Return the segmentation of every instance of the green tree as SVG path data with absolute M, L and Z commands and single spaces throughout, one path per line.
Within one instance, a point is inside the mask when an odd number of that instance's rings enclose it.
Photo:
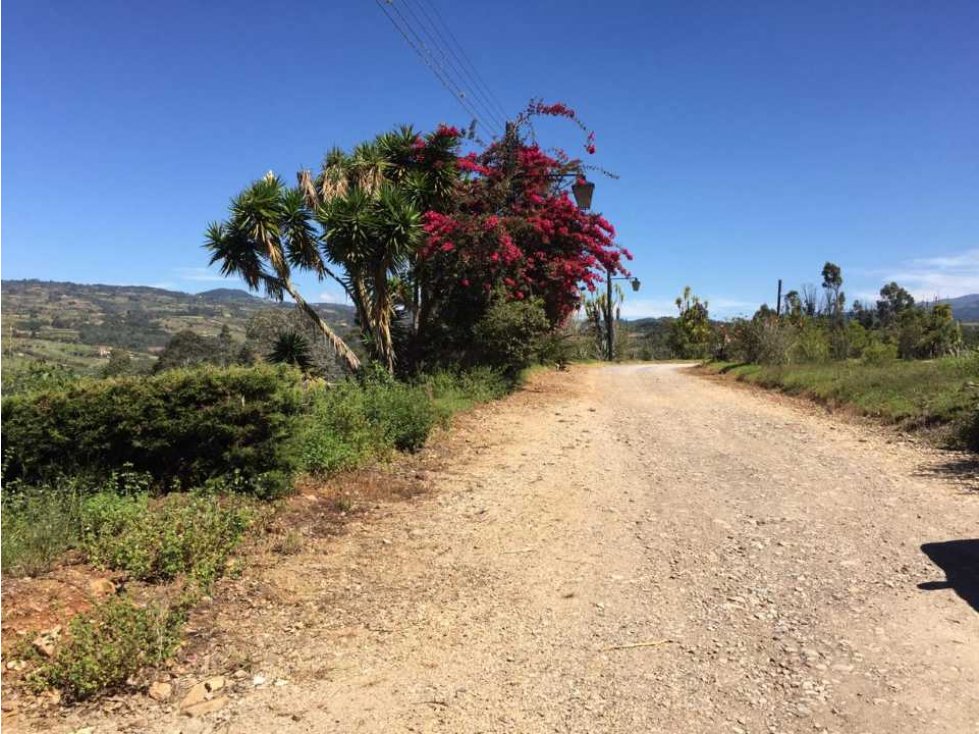
M 881 297 L 876 304 L 878 317 L 881 324 L 886 327 L 894 323 L 899 318 L 901 314 L 915 306 L 915 299 L 907 290 L 892 281 L 881 288 L 879 293 Z
M 213 341 L 189 329 L 180 331 L 172 337 L 159 355 L 153 369 L 154 373 L 171 369 L 194 366 L 202 364 L 213 364 L 216 356 L 216 346 Z
M 101 376 L 105 378 L 122 376 L 133 372 L 133 362 L 131 356 L 127 351 L 118 348 L 111 350 L 109 361 L 101 370 Z
M 316 179 L 309 171 L 300 171 L 299 178 L 304 197 L 323 230 L 323 253 L 330 262 L 343 268 L 342 285 L 355 307 L 365 342 L 373 357 L 392 372 L 397 361 L 395 336 L 392 325 L 398 308 L 406 312 L 411 331 L 421 330 L 430 294 L 425 291 L 426 280 L 415 255 L 422 238 L 421 212 L 445 208 L 457 178 L 455 158 L 457 141 L 448 135 L 427 135 L 420 155 L 422 138 L 411 127 L 405 126 L 357 146 L 349 154 L 339 149 L 330 150 Z
M 909 308 L 900 313 L 898 321 L 898 352 L 900 357 L 906 359 L 922 358 L 926 359 L 939 357 L 953 353 L 961 347 L 962 337 L 960 325 L 954 320 L 951 307 L 947 304 L 936 304 L 929 310 L 918 308 Z
M 701 301 L 699 297 L 692 294 L 690 287 L 686 286 L 681 296 L 676 299 L 675 303 L 679 312 L 678 318 L 673 322 L 670 339 L 670 345 L 673 352 L 676 356 L 687 359 L 694 358 L 702 359 L 706 357 L 711 338 L 711 328 L 707 301 Z
M 954 353 L 961 346 L 962 338 L 960 326 L 954 319 L 952 309 L 949 304 L 935 304 L 927 315 L 924 339 L 918 347 L 923 356 L 931 358 L 939 357 Z
M 272 350 L 267 359 L 270 363 L 294 365 L 307 374 L 312 369 L 313 363 L 309 341 L 303 335 L 296 332 L 285 332 L 278 337 Z
M 842 320 L 843 308 L 845 304 L 845 296 L 842 291 L 843 280 L 841 268 L 828 260 L 824 265 L 821 273 L 823 281 L 822 286 L 825 292 L 826 313 L 837 321 Z
M 354 371 L 360 368 L 360 359 L 300 294 L 292 279 L 293 269 L 312 272 L 321 279 L 329 277 L 339 280 L 327 267 L 319 251 L 319 242 L 302 190 L 288 187 L 270 171 L 264 178 L 254 183 L 232 200 L 228 222 L 209 224 L 205 245 L 211 253 L 211 264 L 219 263 L 222 275 L 240 275 L 251 290 L 263 290 L 268 297 L 281 302 L 287 294 L 321 332 L 341 359 Z
M 794 290 L 790 290 L 784 297 L 784 315 L 788 318 L 791 323 L 798 325 L 802 320 L 804 316 L 804 306 L 803 301 L 798 291 Z

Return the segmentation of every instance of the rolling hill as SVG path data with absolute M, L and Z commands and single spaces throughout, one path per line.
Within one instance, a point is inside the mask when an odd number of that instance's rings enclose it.
M 226 325 L 235 339 L 243 339 L 247 323 L 255 314 L 272 309 L 289 309 L 290 304 L 276 304 L 239 289 L 221 288 L 194 294 L 142 286 L 122 286 L 34 280 L 4 280 L 0 285 L 0 305 L 3 315 L 2 344 L 5 370 L 33 359 L 44 359 L 67 365 L 82 372 L 92 372 L 104 362 L 107 349 L 124 349 L 139 363 L 149 363 L 176 332 L 189 329 L 203 336 L 216 336 Z M 334 304 L 316 304 L 317 310 L 343 334 L 354 329 L 354 311 L 352 307 Z
M 947 299 L 943 299 L 939 302 L 951 305 L 954 317 L 959 320 L 966 323 L 979 323 L 979 294 L 970 294 L 955 298 Z

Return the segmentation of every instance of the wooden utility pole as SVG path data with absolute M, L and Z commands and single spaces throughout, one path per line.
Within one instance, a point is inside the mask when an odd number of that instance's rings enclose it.
M 778 282 L 777 297 L 776 308 L 776 315 L 781 316 L 782 295 L 782 279 L 779 279 Z

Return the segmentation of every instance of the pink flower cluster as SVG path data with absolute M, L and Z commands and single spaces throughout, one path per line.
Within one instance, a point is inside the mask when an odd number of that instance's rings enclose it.
M 542 151 L 537 145 L 522 144 L 513 157 L 496 142 L 479 155 L 471 154 L 456 159 L 460 169 L 475 175 L 460 182 L 459 210 L 450 213 L 426 212 L 423 223 L 426 240 L 419 255 L 444 282 L 444 288 L 481 286 L 484 291 L 501 289 L 517 301 L 533 296 L 541 299 L 553 324 L 565 320 L 579 304 L 581 287 L 592 291 L 607 273 L 627 273 L 621 262 L 632 255 L 614 243 L 615 229 L 603 216 L 579 210 L 566 193 L 555 189 L 554 183 L 566 169 L 566 164 Z M 541 107 L 550 114 L 566 114 L 570 111 L 560 104 Z M 509 192 L 501 209 L 500 188 Z

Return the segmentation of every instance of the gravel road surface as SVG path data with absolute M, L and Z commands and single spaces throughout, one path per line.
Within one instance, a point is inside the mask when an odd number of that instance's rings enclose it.
M 216 605 L 213 644 L 220 651 L 178 681 L 170 703 L 134 696 L 113 710 L 88 709 L 49 725 L 58 731 L 93 725 L 94 731 L 209 732 L 664 732 L 795 732 L 898 733 L 979 732 L 979 493 L 956 470 L 956 456 L 908 444 L 892 433 L 825 415 L 791 401 L 700 377 L 681 365 L 627 365 L 537 374 L 525 391 L 464 417 L 443 441 L 441 466 L 426 479 L 431 491 L 411 501 L 384 503 L 338 537 L 312 538 L 299 553 L 276 556 L 238 583 L 255 590 L 251 603 Z M 224 676 L 219 711 L 194 718 L 179 713 L 184 689 L 204 674 Z

